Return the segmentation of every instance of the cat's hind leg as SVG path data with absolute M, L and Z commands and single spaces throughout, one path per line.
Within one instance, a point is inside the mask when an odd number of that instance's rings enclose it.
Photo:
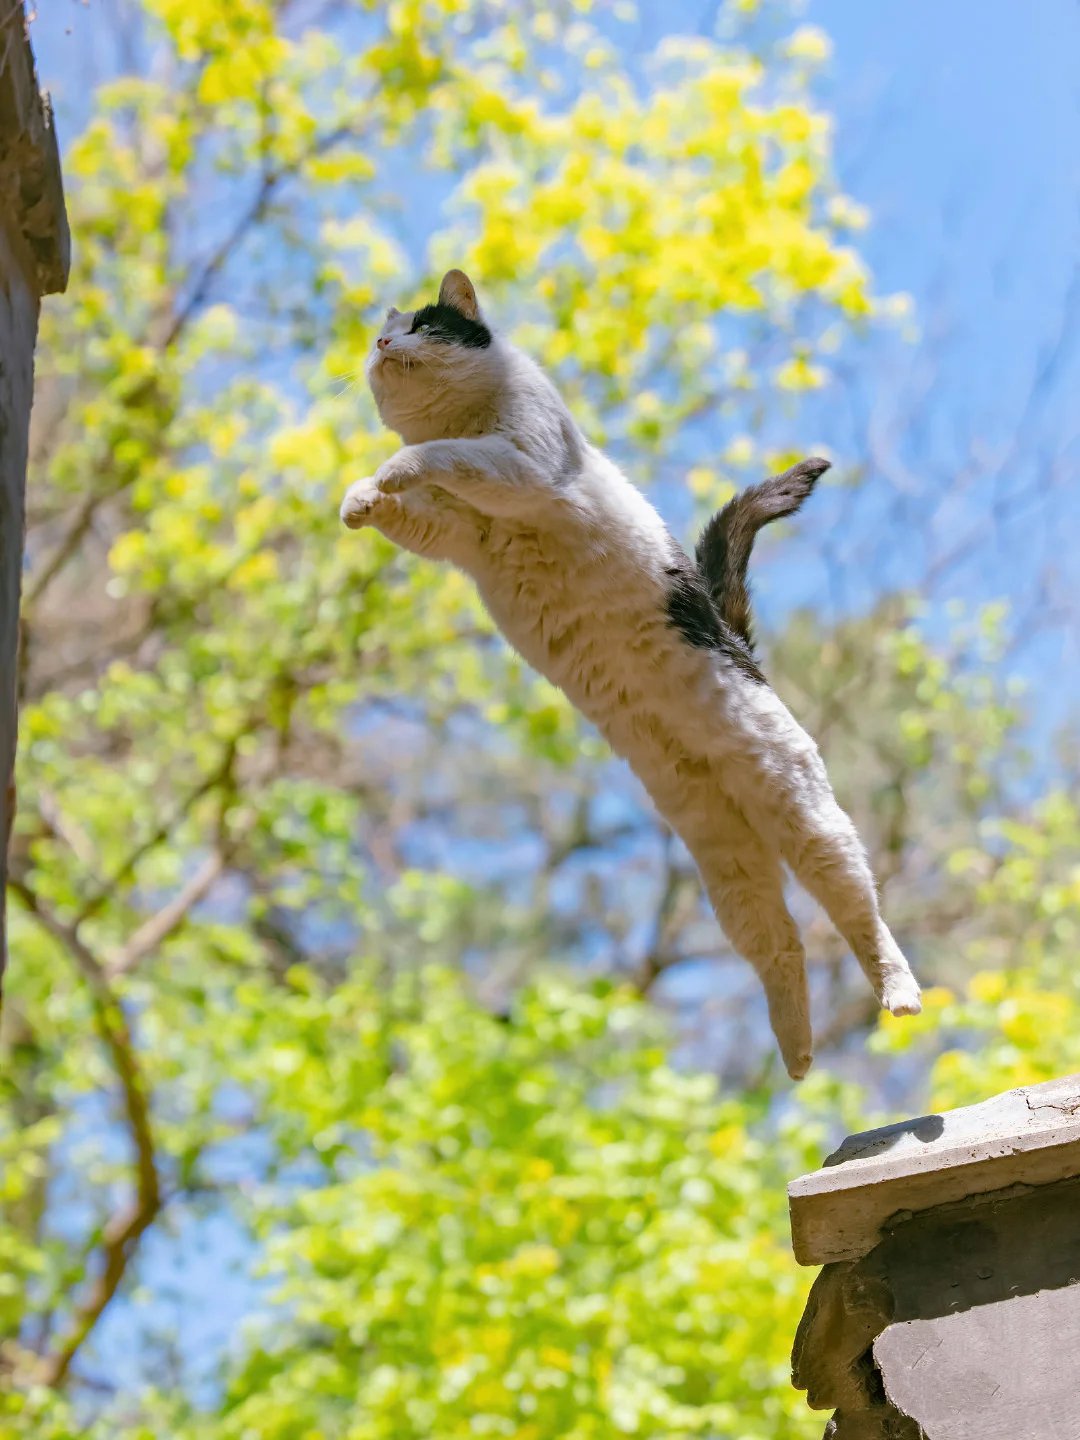
M 801 1079 L 811 1067 L 813 1051 L 805 952 L 794 921 L 787 908 L 783 892 L 783 874 L 779 861 L 729 802 L 713 800 L 711 834 L 683 836 L 695 860 L 718 921 L 735 950 L 753 966 L 765 990 L 770 1023 L 787 1070 L 793 1079 Z
M 802 886 L 819 902 L 851 948 L 883 1008 L 896 1015 L 918 1014 L 921 1009 L 920 989 L 910 967 L 881 916 L 873 874 L 853 824 L 831 795 L 798 807 L 793 823 L 787 826 L 780 843 L 781 853 Z

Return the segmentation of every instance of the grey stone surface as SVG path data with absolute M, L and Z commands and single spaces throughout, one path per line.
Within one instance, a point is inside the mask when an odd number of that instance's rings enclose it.
M 39 93 L 21 5 L 2 5 L 0 21 L 0 973 L 6 956 L 3 905 L 7 842 L 14 811 L 13 769 L 16 729 L 18 617 L 24 529 L 24 501 L 28 432 L 33 384 L 33 358 L 41 295 L 65 287 L 69 261 L 69 240 L 55 137 L 48 102 Z
M 979 1105 L 923 1117 L 848 1138 L 818 1171 L 792 1182 L 788 1189 L 794 1253 L 801 1264 L 818 1264 L 858 1258 L 877 1243 L 889 1218 L 905 1212 L 914 1213 L 973 1195 L 1001 1190 L 1013 1184 L 1045 1184 L 1080 1173 L 1080 1077 L 1075 1076 L 1011 1091 Z
M 944 1440 L 1080 1440 L 1080 1292 L 1076 1287 L 1021 1295 L 939 1317 L 889 1326 L 874 1342 L 873 1353 L 889 1401 L 898 1410 L 919 1422 L 926 1435 Z

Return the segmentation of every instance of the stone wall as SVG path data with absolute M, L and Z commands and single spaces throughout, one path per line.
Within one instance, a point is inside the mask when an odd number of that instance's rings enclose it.
M 794 1343 L 793 1380 L 813 1408 L 836 1410 L 825 1431 L 826 1440 L 1080 1440 L 1080 1075 L 1007 1093 L 977 1106 L 917 1119 L 849 1138 L 820 1170 L 791 1184 L 789 1194 L 795 1255 L 804 1264 L 822 1264 Z
M 0 976 L 6 953 L 3 906 L 7 842 L 14 810 L 13 770 L 16 730 L 18 618 L 24 530 L 24 502 L 28 433 L 33 381 L 33 358 L 41 296 L 65 289 L 69 259 L 69 240 L 57 147 L 48 100 L 39 91 L 22 7 L 8 2 L 0 19 Z

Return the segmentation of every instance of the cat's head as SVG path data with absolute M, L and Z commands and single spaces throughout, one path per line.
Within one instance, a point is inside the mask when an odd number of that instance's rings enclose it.
M 471 406 L 481 404 L 498 380 L 502 362 L 496 342 L 479 309 L 475 288 L 464 272 L 454 269 L 444 275 L 436 302 L 406 313 L 390 307 L 367 359 L 367 378 L 384 422 L 410 442 L 449 431 L 441 426 L 443 419 L 451 428 Z
M 488 349 L 492 342 L 492 333 L 481 317 L 475 290 L 469 278 L 460 270 L 450 270 L 443 279 L 437 301 L 414 311 L 400 312 L 394 306 L 389 309 L 376 340 L 372 355 L 373 360 L 407 367 L 411 361 L 446 360 L 452 350 Z

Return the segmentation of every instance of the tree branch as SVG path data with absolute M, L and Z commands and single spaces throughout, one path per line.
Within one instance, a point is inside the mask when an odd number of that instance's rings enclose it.
M 323 155 L 354 131 L 352 125 L 341 125 L 320 137 L 294 162 L 278 170 L 264 169 L 255 197 L 200 270 L 184 302 L 174 313 L 160 339 L 149 341 L 162 356 L 171 350 L 206 297 L 214 280 L 252 227 L 261 220 L 275 192 L 282 183 L 294 177 L 305 163 Z M 24 601 L 24 614 L 28 614 L 55 578 L 77 551 L 100 506 L 123 491 L 133 479 L 131 474 L 121 484 L 87 496 L 78 507 L 72 521 L 40 573 L 32 575 Z M 140 380 L 125 402 L 129 406 L 139 404 L 156 381 L 156 376 Z
M 179 927 L 196 904 L 203 899 L 224 871 L 228 857 L 223 849 L 216 849 L 207 857 L 175 895 L 158 911 L 144 922 L 112 957 L 106 966 L 107 977 L 111 980 L 129 973 Z
M 28 616 L 36 601 L 76 551 L 91 525 L 96 509 L 108 496 L 101 493 L 89 493 L 78 506 L 67 530 L 45 565 L 37 574 L 33 575 L 23 602 L 23 616 Z
M 82 940 L 74 927 L 63 922 L 44 904 L 23 875 L 10 876 L 8 884 L 40 926 L 67 951 L 91 992 L 97 1029 L 108 1053 L 120 1088 L 125 1123 L 134 1151 L 134 1197 L 108 1217 L 100 1236 L 101 1271 L 77 1306 L 68 1331 L 44 1360 L 40 1378 L 54 1389 L 63 1386 L 75 1357 L 119 1287 L 139 1240 L 161 1210 L 162 1200 L 147 1094 L 127 1017 L 110 984 L 104 967 Z
M 221 764 L 188 793 L 147 839 L 136 846 L 109 879 L 103 882 L 84 903 L 71 927 L 76 931 L 113 895 L 118 885 L 128 878 L 142 858 L 166 839 L 174 828 L 188 813 L 194 805 L 229 777 L 235 760 L 236 744 L 235 740 L 228 742 Z
M 201 269 L 183 304 L 178 308 L 161 342 L 161 349 L 166 350 L 173 345 L 207 295 L 214 280 L 252 227 L 261 220 L 275 192 L 281 184 L 294 176 L 305 162 L 323 155 L 351 133 L 352 126 L 341 126 L 321 137 L 294 163 L 279 170 L 265 169 L 252 202 L 212 253 Z

